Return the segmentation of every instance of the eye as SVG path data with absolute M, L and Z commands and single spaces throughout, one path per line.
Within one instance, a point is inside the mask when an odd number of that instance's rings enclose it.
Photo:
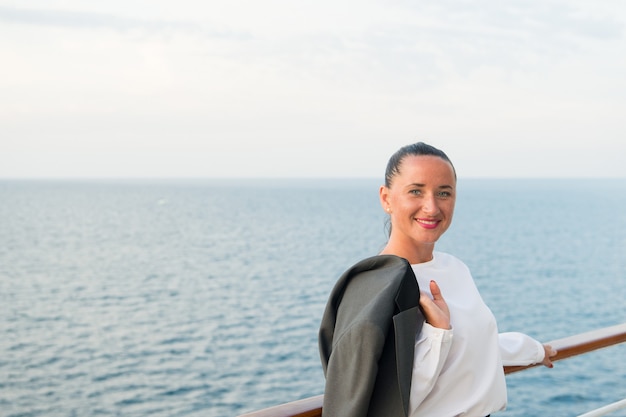
M 438 196 L 442 198 L 448 198 L 452 196 L 452 193 L 448 191 L 440 191 L 439 193 L 438 191 Z
M 422 190 L 418 189 L 413 189 L 408 192 L 411 194 L 417 196 L 422 194 Z

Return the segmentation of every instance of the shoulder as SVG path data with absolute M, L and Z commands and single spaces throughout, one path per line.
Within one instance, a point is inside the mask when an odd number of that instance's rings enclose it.
M 403 301 L 405 297 L 413 298 L 416 304 L 419 297 L 419 291 L 417 281 L 409 263 L 406 259 L 391 255 L 379 255 L 358 261 L 342 274 L 332 290 L 328 300 L 323 318 L 324 327 L 328 326 L 335 329 L 331 333 L 343 334 L 347 330 L 357 328 L 362 330 L 369 329 L 368 334 L 374 334 L 373 329 L 379 328 L 383 329 L 381 334 L 386 334 L 386 330 L 399 302 L 404 305 Z M 398 300 L 401 293 L 403 300 Z
M 455 256 L 448 253 L 442 252 L 434 252 L 435 261 L 437 266 L 443 268 L 453 268 L 458 269 L 469 270 L 468 266 L 461 260 Z
M 394 310 L 394 299 L 405 280 L 403 278 L 412 272 L 410 265 L 405 259 L 394 256 L 380 255 L 361 260 L 346 270 L 337 281 L 331 292 L 323 315 L 319 333 L 321 349 L 324 357 L 329 357 L 333 345 L 345 335 L 357 336 L 360 331 L 364 337 L 376 340 L 387 333 L 386 328 Z M 414 286 L 418 286 L 413 278 Z M 344 340 L 353 340 L 349 337 Z
M 347 270 L 339 279 L 331 293 L 329 303 L 337 307 L 341 304 L 345 306 L 353 304 L 357 310 L 362 311 L 372 310 L 376 315 L 385 316 L 384 311 L 392 314 L 394 307 L 405 308 L 405 298 L 412 298 L 419 299 L 419 289 L 413 269 L 406 259 L 392 255 L 378 255 L 360 261 Z
M 362 260 L 353 265 L 348 271 L 354 270 L 355 272 L 359 272 L 376 270 L 394 268 L 405 268 L 409 266 L 409 264 L 407 260 L 398 256 L 392 255 L 377 255 Z
M 414 273 L 409 263 L 406 259 L 391 255 L 379 255 L 359 261 L 343 273 L 336 283 L 331 292 L 327 306 L 332 310 L 338 310 L 341 304 L 343 310 L 353 311 L 351 315 L 365 317 L 358 312 L 369 311 L 379 311 L 373 315 L 385 316 L 384 310 L 393 309 L 397 295 L 401 292 L 414 295 L 418 298 L 418 288 Z M 391 310 L 387 313 L 391 314 Z
M 384 341 L 393 317 L 397 310 L 403 311 L 409 307 L 418 306 L 419 288 L 410 264 L 406 259 L 391 255 L 379 255 L 359 261 L 347 270 L 338 280 L 329 297 L 321 323 L 319 337 L 322 356 L 328 358 L 337 340 L 355 340 L 359 333 L 374 345 Z
M 406 286 L 408 281 L 416 283 L 415 274 L 410 264 L 406 259 L 393 255 L 378 255 L 360 261 L 355 264 L 346 271 L 342 275 L 337 282 L 334 291 L 340 291 L 346 287 L 361 288 L 366 287 L 370 288 L 374 297 L 377 293 L 390 291 L 393 293 L 395 289 Z

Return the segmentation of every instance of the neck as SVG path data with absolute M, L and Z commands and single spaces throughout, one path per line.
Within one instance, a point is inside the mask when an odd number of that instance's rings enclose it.
M 428 262 L 433 259 L 434 243 L 430 244 L 424 244 L 416 247 L 408 248 L 406 246 L 394 245 L 390 240 L 380 254 L 386 254 L 398 256 L 406 259 L 411 264 L 416 264 Z

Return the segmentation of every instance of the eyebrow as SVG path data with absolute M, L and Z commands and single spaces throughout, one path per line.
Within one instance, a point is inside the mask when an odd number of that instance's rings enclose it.
M 406 187 L 422 187 L 426 186 L 426 184 L 418 183 L 413 183 L 411 184 L 410 184 Z M 447 184 L 439 187 L 437 188 L 444 189 L 451 189 L 455 188 L 451 185 L 447 185 Z

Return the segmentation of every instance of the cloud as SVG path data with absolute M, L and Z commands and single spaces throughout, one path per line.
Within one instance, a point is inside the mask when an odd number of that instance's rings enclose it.
M 505 149 L 508 143 L 547 148 L 545 161 L 561 158 L 557 151 L 569 141 L 593 139 L 599 145 L 624 141 L 624 126 L 620 112 L 626 101 L 626 56 L 615 52 L 624 49 L 623 26 L 626 10 L 619 2 L 600 1 L 592 6 L 582 1 L 399 1 L 293 2 L 282 0 L 227 2 L 114 0 L 99 4 L 69 0 L 61 3 L 41 1 L 39 10 L 0 6 L 0 47 L 5 64 L 0 67 L 0 157 L 1 175 L 32 172 L 88 175 L 91 166 L 100 176 L 118 158 L 128 175 L 158 175 L 159 166 L 170 175 L 197 174 L 306 175 L 358 175 L 379 171 L 380 157 L 415 139 L 438 141 L 441 147 L 457 153 L 466 173 L 502 175 L 507 169 L 476 149 Z M 55 164 L 45 164 L 45 155 L 55 152 Z M 557 169 L 546 164 L 537 175 Z M 520 164 L 517 175 L 532 167 Z M 96 163 L 105 154 L 108 163 Z
M 196 22 L 188 20 L 172 20 L 162 19 L 152 20 L 124 17 L 112 14 L 89 12 L 48 9 L 33 9 L 4 7 L 0 6 L 0 21 L 12 24 L 18 24 L 57 27 L 82 30 L 106 29 L 124 33 L 139 30 L 151 34 L 162 34 L 178 32 L 209 37 L 237 40 L 249 40 L 252 36 L 248 33 L 214 29 L 209 24 Z

